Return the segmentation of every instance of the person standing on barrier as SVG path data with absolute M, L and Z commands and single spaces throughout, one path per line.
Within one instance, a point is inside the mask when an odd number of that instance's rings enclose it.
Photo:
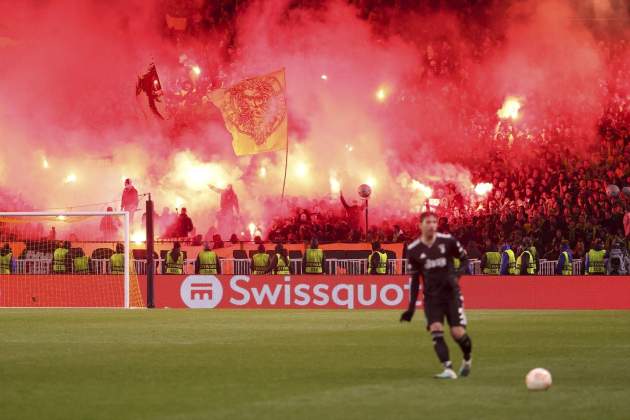
M 500 269 L 500 275 L 517 275 L 516 266 L 515 252 L 511 249 L 510 245 L 506 243 L 502 248 L 501 264 Z
M 317 238 L 312 238 L 310 245 L 305 251 L 304 260 L 304 272 L 307 274 L 322 274 L 324 270 L 323 269 L 325 262 L 325 257 L 322 249 L 317 248 L 319 244 Z
M 133 227 L 134 219 L 134 215 L 138 208 L 139 200 L 138 192 L 132 184 L 131 179 L 127 178 L 124 183 L 124 188 L 122 194 L 120 207 L 121 211 L 125 211 L 129 212 L 129 223 L 130 227 Z
M 269 267 L 269 262 L 270 258 L 266 251 L 264 244 L 259 244 L 256 253 L 252 256 L 251 261 L 251 272 L 255 275 L 262 275 L 266 273 Z
M 291 273 L 290 259 L 289 259 L 287 250 L 281 244 L 277 244 L 275 248 L 275 254 L 271 258 L 269 266 L 265 273 L 270 273 L 278 275 L 290 275 Z
M 407 245 L 408 271 L 412 276 L 409 307 L 401 316 L 400 321 L 410 322 L 415 313 L 421 276 L 423 280 L 424 308 L 427 325 L 432 337 L 435 351 L 444 368 L 443 372 L 434 377 L 438 379 L 456 379 L 458 376 L 454 371 L 449 355 L 449 350 L 444 338 L 444 318 L 446 318 L 450 327 L 451 335 L 463 352 L 463 362 L 459 372 L 459 376 L 465 377 L 469 375 L 471 370 L 471 362 L 472 342 L 466 331 L 467 320 L 464 312 L 463 301 L 459 285 L 459 279 L 463 273 L 462 269 L 468 265 L 467 253 L 458 241 L 449 234 L 437 233 L 437 215 L 432 212 L 424 212 L 421 216 L 421 237 Z M 461 268 L 458 272 L 454 267 L 454 258 L 461 260 Z
M 125 255 L 124 254 L 125 250 L 124 249 L 124 245 L 120 243 L 116 243 L 115 252 L 110 258 L 110 274 L 124 274 L 124 259 Z
M 501 266 L 501 253 L 499 253 L 496 244 L 490 243 L 487 251 L 482 255 L 481 262 L 481 269 L 483 274 L 490 275 L 499 275 Z
M 13 254 L 11 249 L 8 243 L 5 243 L 2 249 L 0 249 L 0 275 L 7 275 L 12 273 Z
M 598 238 L 593 241 L 592 248 L 588 252 L 585 258 L 585 262 L 584 271 L 585 275 L 605 275 L 606 273 L 605 261 L 607 252 L 603 247 L 602 241 Z
M 373 251 L 368 260 L 368 274 L 385 275 L 387 272 L 387 265 L 388 257 L 387 253 L 383 250 L 380 242 L 377 241 L 372 243 L 372 251 Z
M 184 258 L 183 253 L 181 250 L 181 244 L 178 242 L 174 242 L 173 249 L 169 251 L 166 256 L 166 274 L 183 274 Z
M 573 275 L 573 259 L 572 252 L 569 245 L 568 241 L 562 240 L 561 250 L 556 267 L 555 272 L 556 275 L 570 276 Z
M 221 274 L 220 261 L 216 253 L 210 248 L 210 243 L 206 241 L 204 244 L 204 249 L 199 253 L 195 262 L 195 273 L 202 275 L 212 275 Z

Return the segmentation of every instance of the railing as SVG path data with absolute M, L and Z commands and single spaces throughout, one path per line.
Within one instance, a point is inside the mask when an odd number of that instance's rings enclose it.
M 16 266 L 15 265 L 16 274 L 49 274 L 52 270 L 52 259 L 18 259 L 15 260 Z
M 481 267 L 481 261 L 476 259 L 473 259 L 469 260 L 469 265 L 471 272 L 472 275 L 478 275 L 482 274 Z
M 325 261 L 324 272 L 330 275 L 364 275 L 368 273 L 368 259 L 329 259 Z M 15 274 L 52 274 L 52 258 L 38 258 L 36 259 L 15 259 Z M 219 259 L 222 274 L 243 275 L 251 275 L 251 259 Z M 407 273 L 407 259 L 390 259 L 387 263 L 387 275 L 403 275 Z M 90 259 L 90 273 L 95 274 L 107 274 L 110 270 L 110 259 Z M 557 261 L 541 259 L 539 263 L 539 269 L 538 274 L 547 276 L 554 275 Z M 146 260 L 140 260 L 130 259 L 136 274 L 142 275 L 146 274 Z M 469 261 L 471 274 L 476 275 L 482 275 L 481 260 L 474 259 Z M 303 274 L 302 259 L 290 260 L 291 272 L 298 275 Z M 184 263 L 183 270 L 184 274 L 194 274 L 195 259 L 186 259 Z M 573 264 L 573 275 L 581 275 L 583 268 L 583 259 L 574 259 Z M 164 262 L 164 259 L 154 259 L 156 266 L 155 274 L 162 274 L 161 266 Z
M 541 275 L 547 275 L 545 276 L 553 275 L 555 274 L 555 270 L 557 263 L 557 261 L 550 261 L 542 259 L 539 262 L 539 267 L 538 274 Z

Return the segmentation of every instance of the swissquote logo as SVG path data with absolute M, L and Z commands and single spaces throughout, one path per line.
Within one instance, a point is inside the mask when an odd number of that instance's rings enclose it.
M 300 276 L 268 276 L 252 277 L 245 275 L 222 276 L 204 275 L 191 275 L 184 279 L 180 287 L 181 300 L 188 308 L 214 308 L 221 304 L 225 307 L 275 307 L 282 308 L 317 307 L 342 308 L 397 307 L 407 301 L 410 286 L 408 280 L 398 281 L 387 281 L 381 278 L 377 281 L 369 277 L 364 280 L 339 281 L 322 278 L 304 278 Z
M 190 308 L 204 308 L 208 309 L 216 307 L 221 301 L 223 296 L 223 288 L 221 283 L 215 276 L 203 275 L 190 275 L 182 283 L 180 287 L 180 293 L 182 301 Z

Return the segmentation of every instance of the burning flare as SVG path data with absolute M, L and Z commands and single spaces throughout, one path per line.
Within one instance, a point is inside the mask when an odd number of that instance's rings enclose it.
M 519 112 L 522 105 L 519 97 L 507 97 L 502 106 L 497 112 L 497 116 L 502 119 L 509 119 L 516 120 L 520 117 Z
M 486 195 L 493 190 L 493 185 L 490 183 L 479 183 L 475 186 L 474 190 L 476 194 L 480 196 L 484 196 Z
M 422 183 L 416 180 L 413 180 L 411 184 L 412 189 L 418 191 L 423 194 L 426 198 L 431 198 L 433 193 L 433 189 L 429 186 Z

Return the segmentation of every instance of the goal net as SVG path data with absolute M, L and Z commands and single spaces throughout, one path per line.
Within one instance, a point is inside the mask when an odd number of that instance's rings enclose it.
M 144 307 L 137 276 L 132 264 L 129 231 L 129 218 L 127 212 L 62 212 L 58 213 L 28 212 L 0 213 L 0 307 Z

